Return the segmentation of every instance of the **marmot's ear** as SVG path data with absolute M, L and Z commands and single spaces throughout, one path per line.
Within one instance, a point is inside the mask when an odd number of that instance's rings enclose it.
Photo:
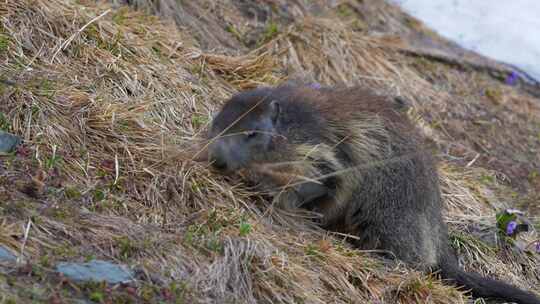
M 280 105 L 278 101 L 276 100 L 272 100 L 269 105 L 270 117 L 274 123 L 276 122 L 280 114 Z

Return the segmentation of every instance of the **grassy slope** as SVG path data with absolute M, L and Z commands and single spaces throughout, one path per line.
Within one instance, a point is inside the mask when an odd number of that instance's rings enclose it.
M 349 303 L 366 301 L 456 303 L 464 300 L 459 292 L 429 277 L 351 248 L 340 237 L 315 229 L 267 207 L 264 200 L 235 182 L 225 181 L 192 160 L 200 133 L 221 101 L 236 90 L 279 81 L 296 72 L 326 83 L 359 83 L 408 97 L 413 106 L 412 114 L 440 147 L 442 185 L 447 204 L 447 218 L 454 232 L 453 243 L 459 249 L 465 266 L 527 288 L 539 288 L 539 257 L 491 247 L 475 238 L 474 231 L 493 225 L 495 206 L 526 204 L 533 212 L 540 182 L 534 173 L 539 164 L 540 100 L 485 73 L 403 54 L 395 47 L 404 43 L 395 34 L 406 37 L 422 27 L 393 7 L 377 1 L 370 4 L 355 3 L 331 8 L 320 5 L 291 4 L 285 11 L 261 2 L 254 15 L 267 16 L 254 23 L 253 8 L 240 6 L 236 1 L 207 2 L 183 7 L 184 18 L 176 18 L 178 27 L 132 9 L 84 1 L 18 1 L 0 2 L 0 78 L 16 84 L 0 83 L 0 127 L 24 137 L 26 144 L 16 155 L 0 156 L 0 243 L 16 252 L 24 251 L 25 261 L 19 268 L 4 267 L 0 273 L 0 301 L 68 303 L 83 298 L 106 302 L 230 302 Z M 136 284 L 111 288 L 97 284 L 74 284 L 54 274 L 54 263 L 64 260 L 84 260 L 93 258 L 110 259 L 130 265 L 137 273 Z M 231 34 L 227 39 L 203 34 L 219 30 Z M 30 220 L 32 224 L 26 238 L 23 229 Z

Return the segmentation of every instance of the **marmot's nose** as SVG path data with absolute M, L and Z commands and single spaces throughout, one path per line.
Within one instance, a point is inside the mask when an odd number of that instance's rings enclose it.
M 212 166 L 217 169 L 221 171 L 226 171 L 227 169 L 227 163 L 223 158 L 219 157 L 213 157 L 212 160 Z

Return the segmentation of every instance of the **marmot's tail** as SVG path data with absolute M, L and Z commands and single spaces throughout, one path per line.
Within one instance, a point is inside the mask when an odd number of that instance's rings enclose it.
M 456 264 L 444 263 L 440 265 L 441 273 L 443 278 L 453 282 L 456 285 L 463 286 L 467 289 L 469 289 L 474 297 L 493 298 L 514 302 L 521 304 L 540 304 L 540 298 L 529 292 L 527 292 L 503 282 L 483 277 L 479 274 L 466 272 L 460 269 Z

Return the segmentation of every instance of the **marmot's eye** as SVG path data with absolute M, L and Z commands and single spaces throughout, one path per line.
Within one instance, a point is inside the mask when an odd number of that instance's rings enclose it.
M 258 132 L 253 130 L 254 131 L 246 131 L 245 134 L 248 139 L 250 139 L 255 138 L 258 134 Z

